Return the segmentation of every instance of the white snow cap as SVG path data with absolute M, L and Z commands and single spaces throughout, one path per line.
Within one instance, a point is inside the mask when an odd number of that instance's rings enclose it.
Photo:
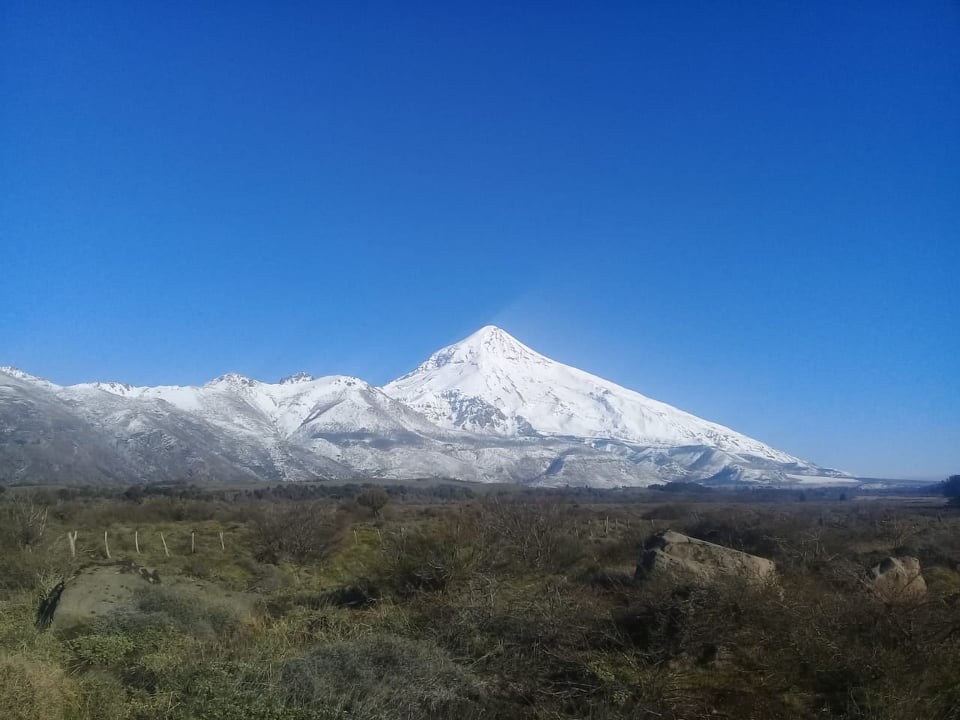
M 781 463 L 803 462 L 798 459 L 723 426 L 702 419 L 601 378 L 547 358 L 496 326 L 486 326 L 462 340 L 433 353 L 419 368 L 382 388 L 387 394 L 416 409 L 441 426 L 504 436 L 531 434 L 613 440 L 647 446 L 710 446 L 734 453 L 757 456 Z

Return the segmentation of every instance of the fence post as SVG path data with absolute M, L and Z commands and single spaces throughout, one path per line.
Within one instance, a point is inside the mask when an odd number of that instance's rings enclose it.
M 219 531 L 219 538 L 221 546 L 221 551 L 225 551 L 224 535 L 223 531 Z
M 68 531 L 67 535 L 70 547 L 71 554 L 73 558 L 76 558 L 76 541 L 78 533 L 77 531 Z
M 191 531 L 191 554 L 195 554 L 195 531 Z
M 137 529 L 135 532 L 135 547 L 137 555 L 141 554 L 139 543 L 139 532 Z
M 164 550 L 166 557 L 169 557 L 170 555 L 167 545 L 165 541 L 163 533 L 161 531 L 160 536 L 161 540 Z
M 109 547 L 108 540 L 108 531 L 104 530 L 104 539 L 106 558 L 111 560 L 112 558 Z

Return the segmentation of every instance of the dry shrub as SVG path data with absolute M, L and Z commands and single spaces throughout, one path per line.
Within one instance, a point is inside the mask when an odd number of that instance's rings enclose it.
M 689 536 L 766 558 L 782 561 L 805 555 L 812 557 L 825 550 L 822 541 L 818 543 L 819 535 L 818 515 L 814 512 L 788 513 L 780 508 L 771 506 L 767 508 L 724 507 L 693 511 L 688 516 L 688 521 L 681 526 L 681 531 Z
M 356 504 L 369 509 L 375 518 L 380 518 L 382 509 L 389 503 L 389 496 L 383 489 L 370 489 L 364 491 L 357 495 L 356 500 Z
M 263 562 L 275 563 L 285 557 L 300 563 L 316 562 L 327 559 L 344 537 L 347 527 L 347 518 L 333 505 L 319 501 L 274 505 L 261 509 L 254 521 L 254 545 L 256 558 Z
M 14 546 L 19 549 L 30 549 L 39 543 L 43 536 L 47 523 L 49 512 L 48 506 L 26 495 L 17 494 L 10 502 L 0 506 L 0 546 Z
M 436 592 L 445 590 L 457 579 L 465 578 L 481 562 L 483 547 L 470 541 L 476 538 L 472 534 L 463 532 L 463 526 L 455 521 L 444 521 L 410 529 L 402 528 L 382 534 L 380 557 L 372 569 L 372 579 L 375 584 L 398 598 L 409 597 L 419 592 Z
M 249 576 L 246 582 L 246 590 L 267 595 L 274 595 L 286 590 L 293 585 L 294 579 L 290 574 L 274 564 L 266 563 L 260 563 L 248 558 L 240 558 L 237 562 L 238 566 Z
M 684 688 L 684 694 L 672 701 L 674 710 L 694 717 L 715 705 L 736 717 L 796 717 L 797 710 L 790 703 L 822 708 L 829 716 L 897 720 L 956 717 L 954 701 L 960 696 L 960 646 L 956 641 L 960 625 L 947 604 L 924 602 L 885 604 L 852 583 L 846 586 L 817 575 L 800 573 L 784 576 L 782 587 L 752 587 L 730 579 L 695 588 L 648 583 L 639 587 L 631 605 L 613 612 L 613 622 L 625 642 L 648 664 L 664 666 Z
M 0 655 L 0 716 L 7 720 L 61 720 L 72 716 L 77 706 L 77 689 L 60 669 L 49 664 L 38 664 L 23 655 Z
M 490 500 L 480 505 L 477 517 L 477 523 L 491 539 L 495 539 L 500 549 L 509 555 L 506 560 L 517 560 L 535 569 L 571 565 L 575 562 L 582 550 L 575 536 L 576 518 L 575 509 L 568 505 L 545 502 L 516 501 L 493 496 Z
M 131 712 L 128 694 L 125 687 L 116 677 L 105 671 L 94 670 L 86 672 L 78 678 L 80 693 L 80 706 L 79 718 L 89 718 L 89 720 L 128 720 L 145 716 Z
M 12 591 L 33 589 L 36 587 L 38 574 L 45 570 L 48 563 L 40 553 L 31 552 L 20 550 L 0 551 L 0 591 Z
M 333 715 L 359 719 L 471 716 L 472 700 L 478 696 L 479 685 L 470 672 L 458 666 L 439 648 L 428 643 L 384 634 L 318 645 L 300 657 L 287 662 L 282 673 L 282 681 L 290 696 L 297 704 L 320 709 Z

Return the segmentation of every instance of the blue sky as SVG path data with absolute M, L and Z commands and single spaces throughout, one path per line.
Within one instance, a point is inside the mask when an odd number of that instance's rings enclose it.
M 866 475 L 936 477 L 960 470 L 960 9 L 956 2 L 551 3 L 38 3 L 7 0 L 0 32 L 0 361 L 62 383 L 112 378 L 139 384 L 201 383 L 230 369 L 267 380 L 304 368 L 316 374 L 351 373 L 378 384 L 409 370 L 436 348 L 493 322 L 542 352 L 816 461 Z

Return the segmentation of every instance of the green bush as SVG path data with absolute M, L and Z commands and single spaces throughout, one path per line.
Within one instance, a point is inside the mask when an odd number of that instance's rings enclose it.
M 183 670 L 177 681 L 181 690 L 176 716 L 191 720 L 195 718 L 222 720 L 313 720 L 322 720 L 333 716 L 325 712 L 308 715 L 290 701 L 288 690 L 273 676 L 271 666 L 256 657 L 245 660 L 234 659 L 218 660 L 205 660 L 193 663 Z
M 115 635 L 90 634 L 79 636 L 71 640 L 67 644 L 76 662 L 83 667 L 118 667 L 130 656 L 134 649 L 136 644 L 133 638 L 127 635 Z

